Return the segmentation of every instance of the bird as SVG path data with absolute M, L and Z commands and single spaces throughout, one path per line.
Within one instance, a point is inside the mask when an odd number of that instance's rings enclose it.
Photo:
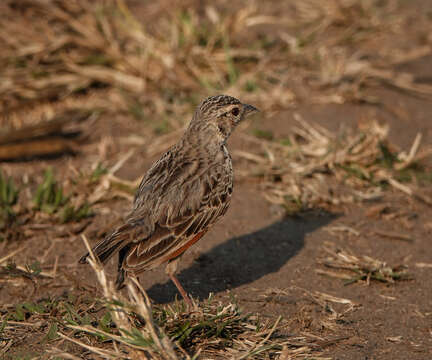
M 118 289 L 122 288 L 126 277 L 136 275 L 166 263 L 166 273 L 175 285 L 187 304 L 192 307 L 192 302 L 176 276 L 178 262 L 187 249 L 203 237 L 208 231 L 228 210 L 233 190 L 233 172 L 232 161 L 226 142 L 232 132 L 243 119 L 259 110 L 251 105 L 242 103 L 236 98 L 226 95 L 219 95 L 206 98 L 198 106 L 183 136 L 154 163 L 144 176 L 135 194 L 132 210 L 121 225 L 91 249 L 95 256 L 103 265 L 118 252 L 118 270 L 116 284 Z M 90 253 L 86 253 L 78 262 L 85 264 Z

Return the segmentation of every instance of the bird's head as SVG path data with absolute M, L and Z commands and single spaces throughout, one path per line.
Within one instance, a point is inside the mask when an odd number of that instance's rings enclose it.
M 216 137 L 211 140 L 216 140 L 221 143 L 225 142 L 233 130 L 245 117 L 258 111 L 254 106 L 242 103 L 237 99 L 233 97 L 225 95 L 217 95 L 205 99 L 197 108 L 189 127 L 189 131 L 196 131 L 211 137 Z

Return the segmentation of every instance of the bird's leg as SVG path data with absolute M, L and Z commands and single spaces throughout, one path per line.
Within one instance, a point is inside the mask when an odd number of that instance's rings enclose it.
M 169 274 L 170 279 L 172 280 L 175 285 L 182 296 L 184 300 L 188 305 L 191 308 L 193 308 L 193 305 L 191 300 L 186 292 L 177 278 L 174 274 Z
M 169 261 L 166 267 L 166 272 L 182 296 L 184 300 L 190 308 L 193 308 L 193 304 L 190 298 L 187 293 L 184 289 L 175 275 L 177 269 L 177 265 L 179 260 L 181 256 L 179 256 Z

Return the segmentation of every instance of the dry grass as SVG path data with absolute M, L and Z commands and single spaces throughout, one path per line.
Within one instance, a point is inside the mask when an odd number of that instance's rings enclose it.
M 336 271 L 320 269 L 315 270 L 319 274 L 335 278 L 343 279 L 346 286 L 359 281 L 365 281 L 368 285 L 373 280 L 384 282 L 393 283 L 398 280 L 406 280 L 411 279 L 411 275 L 407 273 L 405 265 L 389 266 L 383 261 L 375 259 L 369 256 L 358 256 L 351 253 L 350 251 L 338 248 L 333 244 L 325 244 L 324 250 L 329 256 L 319 260 L 319 263 L 330 269 L 336 269 Z
M 431 96 L 432 88 L 425 82 L 417 82 L 413 76 L 388 68 L 429 53 L 429 46 L 412 45 L 404 30 L 415 15 L 418 30 L 427 37 L 427 16 L 418 16 L 404 9 L 394 0 L 383 1 L 371 0 L 360 2 L 350 0 L 321 2 L 317 0 L 300 1 L 272 6 L 255 2 L 244 3 L 232 9 L 227 2 L 199 7 L 186 3 L 139 6 L 139 19 L 123 0 L 91 3 L 77 0 L 72 2 L 60 1 L 39 1 L 13 6 L 7 2 L 1 4 L 0 69 L 3 80 L 0 86 L 2 122 L 8 128 L 19 129 L 27 123 L 39 122 L 58 110 L 59 105 L 104 109 L 110 113 L 122 114 L 146 124 L 151 131 L 128 141 L 148 145 L 153 143 L 154 153 L 166 148 L 166 140 L 154 145 L 152 133 L 161 134 L 182 128 L 200 98 L 211 93 L 222 92 L 230 93 L 258 106 L 266 119 L 283 108 L 291 108 L 306 99 L 309 103 L 378 102 L 363 95 L 363 88 L 384 83 L 415 95 Z M 357 177 L 374 175 L 376 182 L 384 181 L 396 188 L 415 196 L 415 191 L 405 186 L 387 172 L 366 169 L 372 160 L 380 156 L 379 146 L 384 143 L 389 129 L 375 123 L 365 124 L 361 135 L 349 134 L 349 142 L 337 137 L 298 118 L 299 125 L 290 140 L 293 148 L 259 141 L 270 159 L 242 154 L 264 166 L 253 171 L 271 177 L 314 176 L 323 169 L 328 169 L 340 179 L 348 173 Z M 312 191 L 298 189 L 286 194 L 278 188 L 271 190 L 272 202 L 286 196 L 304 204 Z M 405 156 L 430 156 L 430 148 L 417 155 L 418 145 L 408 154 L 396 154 L 405 168 L 416 160 Z M 286 162 L 316 159 L 307 165 L 298 164 L 287 170 Z M 37 115 L 21 112 L 23 103 L 28 103 Z M 375 153 L 367 153 L 369 144 Z M 341 165 L 345 171 L 334 171 Z
M 125 111 L 139 119 L 165 118 L 165 124 L 154 124 L 161 131 L 177 128 L 183 124 L 182 117 L 190 112 L 192 103 L 196 103 L 202 95 L 221 91 L 240 96 L 257 105 L 267 113 L 292 106 L 306 96 L 314 102 L 375 101 L 362 95 L 363 87 L 383 83 L 423 96 L 431 96 L 432 87 L 425 83 L 417 83 L 412 76 L 384 68 L 383 64 L 396 64 L 417 58 L 429 52 L 427 47 L 410 47 L 403 35 L 405 25 L 413 15 L 397 16 L 400 5 L 395 1 L 329 1 L 324 4 L 317 0 L 300 1 L 272 6 L 255 2 L 246 2 L 233 9 L 228 2 L 220 2 L 217 6 L 206 4 L 199 8 L 187 3 L 143 5 L 140 10 L 140 22 L 124 1 L 89 2 L 77 0 L 72 2 L 62 1 L 36 1 L 13 6 L 8 1 L 1 3 L 0 67 L 3 80 L 0 86 L 1 111 L 9 113 L 26 102 L 32 104 L 55 100 L 63 101 L 73 94 L 93 94 L 92 102 L 114 111 Z M 389 48 L 380 45 L 397 36 L 400 41 Z M 415 17 L 419 27 L 427 28 L 427 19 Z M 98 94 L 102 87 L 109 91 Z
M 28 302 L 12 305 L 5 304 L 0 310 L 2 314 L 2 326 L 0 330 L 4 344 L 0 351 L 4 354 L 14 345 L 35 336 L 39 337 L 44 347 L 51 356 L 96 358 L 119 359 L 194 359 L 201 358 L 224 359 L 306 359 L 312 356 L 317 359 L 324 359 L 319 356 L 326 347 L 344 339 L 331 336 L 327 339 L 310 334 L 286 335 L 285 327 L 290 324 L 278 318 L 274 323 L 260 320 L 258 314 L 244 314 L 235 303 L 222 304 L 210 298 L 200 304 L 195 303 L 193 309 L 188 309 L 183 302 L 177 302 L 171 305 L 153 307 L 149 299 L 137 280 L 133 278 L 128 280 L 126 295 L 115 290 L 114 285 L 106 276 L 103 268 L 93 257 L 88 261 L 95 272 L 103 294 L 101 299 L 94 299 L 89 296 L 46 298 L 36 302 Z M 350 306 L 344 312 L 351 311 L 354 305 L 351 301 L 316 292 L 310 295 L 316 303 L 325 308 L 327 314 L 331 308 L 331 315 L 321 320 L 330 328 L 332 323 L 344 315 L 333 310 L 330 303 L 339 303 Z M 66 346 L 65 341 L 78 345 L 78 347 Z M 37 276 L 54 276 L 39 272 Z M 90 250 L 87 240 L 83 237 L 87 248 Z M 27 277 L 33 276 L 27 269 Z
M 395 0 L 314 0 L 271 3 L 254 1 L 203 3 L 178 1 L 137 4 L 111 0 L 100 2 L 52 0 L 0 2 L 0 151 L 7 155 L 19 144 L 25 151 L 43 143 L 48 154 L 72 151 L 97 154 L 77 169 L 68 163 L 66 171 L 42 179 L 30 169 L 4 165 L 0 182 L 0 226 L 3 230 L 1 247 L 29 238 L 52 241 L 39 262 L 44 263 L 57 240 L 63 242 L 82 232 L 93 220 L 90 216 L 110 213 L 104 203 L 120 198 L 131 199 L 137 182 L 123 180 L 115 175 L 140 147 L 145 147 L 145 157 L 153 156 L 175 141 L 199 100 L 207 95 L 222 92 L 232 94 L 259 107 L 264 120 L 284 109 L 291 109 L 302 102 L 319 103 L 365 102 L 379 105 L 379 99 L 366 96 L 364 89 L 378 85 L 389 86 L 418 97 L 431 98 L 432 86 L 396 69 L 396 65 L 430 54 L 430 22 L 426 15 L 402 10 L 403 4 Z M 92 262 L 103 293 L 100 300 L 89 295 L 95 288 L 21 303 L 3 304 L 0 309 L 0 356 L 38 338 L 36 350 L 50 358 L 194 358 L 321 359 L 325 348 L 343 339 L 308 333 L 286 335 L 289 321 L 261 322 L 258 315 L 244 314 L 233 301 L 225 305 L 211 299 L 188 311 L 181 302 L 165 306 L 152 306 L 140 285 L 134 280 L 129 283 L 126 294 L 116 292 L 98 264 Z M 421 133 L 416 137 L 410 149 L 400 150 L 388 141 L 389 127 L 372 119 L 354 129 L 334 134 L 296 115 L 291 135 L 283 140 L 274 134 L 256 132 L 254 136 L 242 134 L 253 150 L 235 153 L 238 179 L 258 179 L 262 190 L 270 202 L 284 206 L 289 214 L 309 208 L 378 199 L 390 188 L 431 205 L 432 200 L 419 189 L 421 185 L 432 180 L 423 162 L 432 152 L 423 146 Z M 58 257 L 53 264 L 15 264 L 10 261 L 23 250 L 20 243 L 16 250 L 1 257 L 0 283 L 9 290 L 24 288 L 34 294 L 39 286 L 71 288 L 79 282 L 71 275 L 58 277 Z M 381 261 L 327 246 L 328 257 L 321 264 L 337 270 L 319 270 L 324 274 L 352 281 L 395 281 L 405 276 L 402 268 L 389 266 Z M 340 318 L 357 305 L 348 300 L 317 292 L 307 292 L 313 303 L 322 309 L 317 327 L 334 331 Z M 50 127 L 58 115 L 85 108 L 86 118 L 77 128 L 84 133 L 79 144 L 67 137 L 63 127 L 55 129 L 65 138 L 56 144 L 50 131 L 41 139 L 40 129 Z M 118 142 L 128 145 L 128 151 L 117 151 L 110 136 L 99 130 L 107 126 L 106 119 L 117 124 L 132 123 L 133 132 Z M 294 320 L 308 324 L 314 321 L 306 306 Z M 408 31 L 416 31 L 422 41 L 413 43 Z M 79 121 L 74 117 L 69 124 L 75 129 Z M 343 304 L 347 309 L 337 311 L 334 304 Z M 98 229 L 96 236 L 102 235 L 105 229 Z M 27 135 L 11 141 L 18 134 Z
M 91 326 L 68 326 L 73 329 L 108 338 L 113 341 L 113 350 L 88 345 L 60 334 L 64 338 L 74 342 L 97 354 L 102 354 L 109 358 L 123 358 L 176 359 L 181 358 L 194 359 L 200 356 L 207 358 L 221 358 L 250 359 L 261 358 L 264 353 L 266 358 L 274 358 L 283 353 L 285 357 L 303 358 L 314 352 L 318 354 L 323 346 L 305 337 L 289 337 L 278 335 L 280 328 L 280 316 L 273 325 L 261 322 L 256 315 L 243 314 L 235 303 L 225 304 L 217 303 L 210 298 L 199 306 L 194 302 L 194 309 L 188 309 L 183 302 L 152 309 L 150 300 L 135 277 L 127 282 L 128 300 L 115 290 L 112 282 L 108 281 L 104 271 L 92 255 L 90 263 L 103 290 L 106 306 L 118 331 L 114 334 Z M 90 252 L 92 250 L 84 238 L 87 247 Z
M 391 187 L 408 195 L 414 197 L 427 204 L 432 205 L 432 199 L 417 189 L 422 180 L 429 184 L 428 169 L 421 163 L 432 154 L 432 147 L 420 150 L 421 134 L 419 133 L 409 151 L 401 151 L 390 144 L 387 138 L 389 130 L 388 126 L 373 121 L 362 124 L 359 129 L 347 131 L 336 136 L 318 125 L 310 123 L 295 114 L 297 125 L 292 128 L 292 135 L 287 139 L 269 141 L 245 136 L 261 152 L 257 153 L 238 151 L 234 155 L 248 161 L 247 170 L 240 170 L 240 176 L 246 178 L 257 177 L 262 179 L 263 194 L 270 202 L 284 206 L 289 214 L 319 206 L 336 205 L 380 198 L 386 188 Z

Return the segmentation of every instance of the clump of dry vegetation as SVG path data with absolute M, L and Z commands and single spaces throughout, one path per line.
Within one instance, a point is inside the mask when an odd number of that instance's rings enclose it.
M 2 102 L 0 111 L 10 111 L 24 102 L 62 101 L 72 94 L 95 94 L 86 102 L 103 106 L 113 111 L 127 111 L 140 120 L 165 119 L 164 123 L 153 124 L 160 132 L 182 126 L 182 115 L 190 112 L 192 103 L 198 101 L 202 94 L 223 91 L 240 96 L 268 111 L 289 107 L 305 96 L 316 102 L 374 101 L 362 95 L 362 88 L 381 82 L 424 96 L 432 95 L 431 85 L 416 82 L 412 76 L 382 68 L 384 64 L 395 64 L 424 55 L 429 49 L 425 46 L 405 50 L 410 45 L 402 40 L 389 49 L 380 45 L 391 37 L 400 35 L 409 16 L 397 17 L 397 1 L 332 1 L 324 3 L 316 0 L 277 5 L 250 3 L 234 8 L 224 1 L 217 5 L 207 4 L 197 7 L 178 2 L 170 6 L 150 4 L 141 5 L 139 22 L 123 0 L 102 2 L 68 1 L 39 1 L 16 4 L 6 1 L 0 5 L 2 14 L 0 42 L 2 49 L 0 60 L 4 80 L 0 87 Z
M 150 300 L 135 278 L 128 281 L 127 296 L 115 290 L 113 282 L 107 279 L 103 268 L 93 257 L 89 262 L 96 274 L 103 293 L 102 299 L 94 299 L 88 295 L 76 297 L 72 296 L 48 297 L 35 302 L 26 302 L 13 305 L 5 305 L 0 309 L 3 323 L 0 332 L 6 344 L 2 351 L 6 351 L 15 342 L 23 341 L 30 336 L 39 336 L 51 356 L 74 357 L 77 351 L 70 353 L 63 344 L 65 340 L 77 345 L 82 349 L 77 353 L 84 357 L 96 355 L 110 359 L 195 359 L 199 357 L 248 359 L 269 358 L 283 358 L 302 359 L 311 356 L 319 356 L 326 347 L 340 339 L 324 342 L 312 336 L 282 336 L 281 332 L 285 326 L 279 317 L 274 323 L 260 320 L 257 315 L 243 313 L 235 303 L 223 304 L 210 298 L 189 310 L 183 302 L 177 302 L 171 305 L 152 307 Z M 339 302 L 344 299 L 330 298 L 328 294 L 313 294 L 315 300 Z M 90 249 L 85 238 L 86 246 Z
M 307 93 L 311 102 L 375 101 L 361 95 L 364 87 L 383 82 L 420 96 L 431 96 L 432 90 L 428 84 L 416 82 L 412 76 L 383 69 L 383 63 L 394 65 L 423 56 L 429 48 L 417 47 L 404 51 L 409 44 L 401 40 L 398 48 L 391 51 L 379 45 L 400 33 L 404 23 L 410 20 L 409 12 L 405 17 L 394 16 L 399 9 L 396 1 L 332 1 L 324 3 L 310 0 L 283 5 L 283 18 L 268 6 L 254 4 L 233 9 L 205 4 L 202 9 L 180 4 L 168 7 L 146 5 L 141 8 L 142 18 L 139 22 L 124 1 L 98 3 L 54 1 L 38 1 L 29 6 L 13 6 L 7 2 L 2 4 L 2 27 L 0 64 L 6 81 L 1 84 L 2 112 L 9 114 L 2 121 L 19 129 L 27 121 L 34 121 L 34 117 L 17 118 L 16 106 L 24 101 L 31 104 L 56 100 L 70 105 L 82 100 L 89 109 L 102 108 L 110 112 L 122 113 L 147 123 L 152 132 L 160 133 L 181 128 L 201 95 L 220 91 L 229 92 L 259 106 L 269 118 L 275 110 L 291 107 Z M 266 193 L 271 201 L 287 205 L 295 210 L 321 201 L 334 202 L 377 196 L 384 183 L 429 203 L 430 199 L 401 183 L 412 175 L 417 162 L 431 154 L 431 149 L 419 150 L 421 135 L 417 139 L 409 153 L 395 150 L 387 143 L 388 128 L 372 120 L 356 132 L 335 135 L 298 117 L 298 126 L 294 128 L 292 137 L 283 141 L 273 141 L 265 134 L 258 134 L 256 142 L 265 154 L 238 154 L 258 165 L 243 172 L 243 176 L 262 176 L 269 181 Z M 327 175 L 338 182 L 353 186 L 358 191 L 340 196 L 333 196 L 334 189 L 323 189 Z M 148 154 L 157 152 L 167 145 L 162 140 L 157 147 L 154 143 Z M 68 101 L 70 94 L 91 94 Z M 148 144 L 151 138 L 146 136 L 138 142 Z M 158 17 L 157 27 L 149 20 Z M 267 26 L 275 31 L 264 31 Z M 365 184 L 371 185 L 365 193 Z
M 260 153 L 237 151 L 235 155 L 248 161 L 249 165 L 246 170 L 241 171 L 241 176 L 246 178 L 255 177 L 262 178 L 263 195 L 273 203 L 281 205 L 290 213 L 328 204 L 336 205 L 358 201 L 378 199 L 383 195 L 383 191 L 389 186 L 432 206 L 432 199 L 417 189 L 422 182 L 428 183 L 432 180 L 428 174 L 427 167 L 421 163 L 432 154 L 432 147 L 420 150 L 421 134 L 419 133 L 409 151 L 400 151 L 387 140 L 389 127 L 373 121 L 364 124 L 358 129 L 335 135 L 318 125 L 307 122 L 296 113 L 297 125 L 292 128 L 292 134 L 289 138 L 276 140 L 255 139 L 246 135 L 247 140 L 261 147 Z
M 325 244 L 324 249 L 328 256 L 319 260 L 319 263 L 330 269 L 335 269 L 336 271 L 332 270 L 318 269 L 315 271 L 319 274 L 344 280 L 345 286 L 360 281 L 364 281 L 369 285 L 370 281 L 374 280 L 382 282 L 393 283 L 399 280 L 407 280 L 411 279 L 411 275 L 407 273 L 405 265 L 389 266 L 383 261 L 367 256 L 358 256 L 353 254 L 347 250 L 337 248 L 334 244 Z

